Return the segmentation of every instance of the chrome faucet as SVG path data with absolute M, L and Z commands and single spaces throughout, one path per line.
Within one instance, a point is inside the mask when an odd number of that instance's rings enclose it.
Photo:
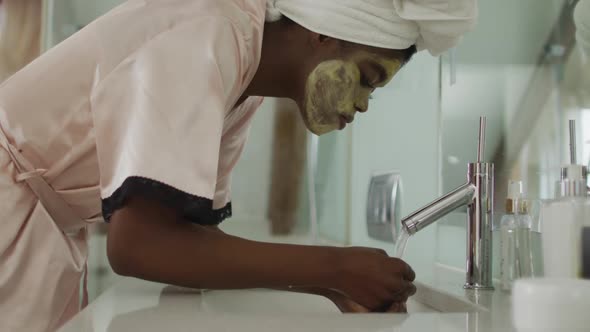
M 410 215 L 401 221 L 402 226 L 411 236 L 453 211 L 462 206 L 468 206 L 467 227 L 467 248 L 466 271 L 466 282 L 464 288 L 471 289 L 493 290 L 492 277 L 492 235 L 494 188 L 494 164 L 482 162 L 484 157 L 485 141 L 486 118 L 481 116 L 479 132 L 478 156 L 477 163 L 468 164 L 467 183 Z

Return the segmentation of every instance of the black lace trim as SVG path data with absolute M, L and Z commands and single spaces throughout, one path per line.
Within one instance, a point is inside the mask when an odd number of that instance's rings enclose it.
M 119 188 L 115 191 L 111 197 L 102 200 L 102 210 L 105 221 L 109 222 L 114 212 L 124 206 L 129 197 L 139 195 L 145 198 L 156 200 L 168 207 L 181 212 L 184 218 L 194 223 L 202 225 L 217 225 L 226 219 L 232 216 L 232 211 L 231 202 L 221 209 L 216 210 L 212 209 L 213 201 L 209 199 L 189 194 L 164 183 L 152 179 L 140 177 L 128 177 Z

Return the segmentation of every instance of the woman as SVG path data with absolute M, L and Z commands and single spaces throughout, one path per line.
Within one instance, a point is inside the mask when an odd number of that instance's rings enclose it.
M 377 88 L 386 85 L 415 52 L 415 44 L 437 54 L 456 44 L 461 34 L 472 26 L 476 10 L 474 1 L 332 0 L 221 0 L 131 0 L 100 18 L 20 71 L 0 87 L 0 218 L 2 225 L 0 240 L 0 330 L 21 331 L 54 330 L 78 311 L 78 284 L 87 260 L 86 223 L 103 219 L 109 222 L 108 257 L 113 270 L 122 275 L 188 287 L 213 289 L 274 288 L 325 294 L 344 310 L 381 311 L 397 307 L 415 292 L 414 273 L 407 264 L 377 249 L 316 247 L 260 243 L 224 234 L 215 227 L 231 214 L 230 191 L 231 172 L 244 146 L 250 122 L 264 95 L 296 100 L 304 123 L 316 135 L 344 128 L 356 115 L 367 111 L 369 95 Z

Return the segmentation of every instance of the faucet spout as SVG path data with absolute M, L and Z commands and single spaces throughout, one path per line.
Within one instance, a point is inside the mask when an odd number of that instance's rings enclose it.
M 476 187 L 471 183 L 466 183 L 448 194 L 427 205 L 421 209 L 408 216 L 402 220 L 402 225 L 409 234 L 412 235 L 432 224 L 458 208 L 472 203 L 474 199 L 476 191 Z

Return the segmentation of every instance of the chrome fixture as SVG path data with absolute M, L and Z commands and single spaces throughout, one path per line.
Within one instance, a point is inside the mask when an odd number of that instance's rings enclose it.
M 492 277 L 492 235 L 494 192 L 494 163 L 484 163 L 486 118 L 481 116 L 480 123 L 477 163 L 468 163 L 467 183 L 448 194 L 427 205 L 401 221 L 401 226 L 411 235 L 415 234 L 460 207 L 467 206 L 468 213 L 467 218 L 467 248 L 466 271 L 466 282 L 464 288 L 469 289 L 493 290 Z

